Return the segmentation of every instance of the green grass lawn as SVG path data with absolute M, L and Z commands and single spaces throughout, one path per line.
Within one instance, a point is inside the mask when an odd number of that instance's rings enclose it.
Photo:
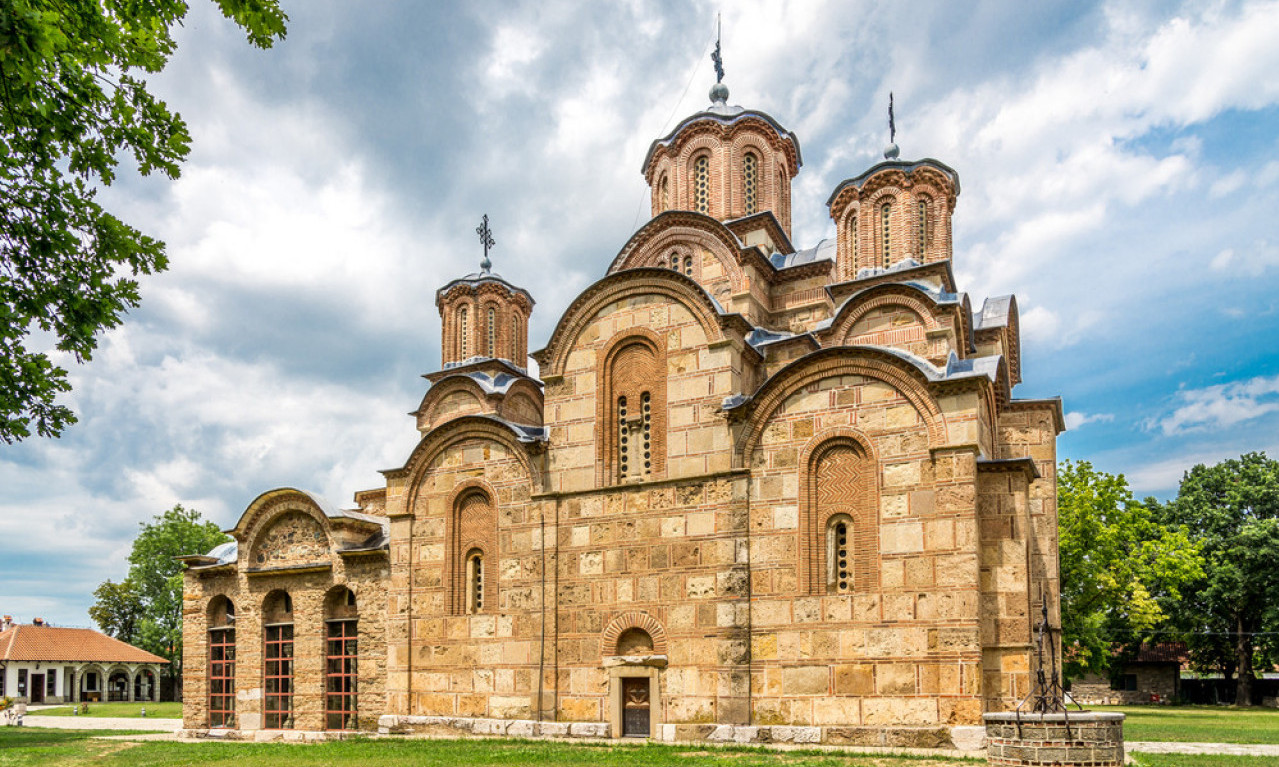
M 1146 754 L 1138 753 L 1133 755 L 1136 764 L 1142 767 L 1273 767 L 1276 757 L 1268 756 L 1193 755 L 1171 754 Z
M 848 755 L 819 752 L 782 752 L 740 748 L 719 749 L 690 746 L 573 744 L 541 741 L 365 739 L 315 744 L 175 742 L 132 742 L 91 739 L 98 732 L 0 728 L 0 767 L 37 765 L 123 767 L 175 767 L 181 766 L 239 767 L 320 766 L 401 767 L 405 765 L 466 765 L 470 767 L 508 767 L 525 764 L 574 766 L 683 767 L 723 763 L 738 767 L 973 767 L 985 761 L 949 758 Z
M 141 710 L 145 707 L 148 718 L 181 718 L 182 703 L 178 702 L 166 702 L 126 703 L 90 703 L 89 717 L 141 718 Z M 73 705 L 34 711 L 29 711 L 30 715 L 49 716 L 73 716 Z
M 1122 707 L 1094 706 L 1090 710 L 1122 712 L 1127 715 L 1124 728 L 1125 741 L 1157 741 L 1279 744 L 1279 710 L 1266 708 L 1248 708 L 1242 709 L 1220 706 L 1170 706 L 1151 705 Z

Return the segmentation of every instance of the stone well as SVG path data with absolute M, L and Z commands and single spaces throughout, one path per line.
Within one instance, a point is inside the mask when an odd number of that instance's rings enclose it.
M 1122 767 L 1124 760 L 1123 727 L 1124 715 L 1120 713 L 1081 711 L 1077 712 L 1041 714 L 1006 712 L 985 714 L 988 764 L 1012 767 L 1038 767 L 1051 765 L 1065 767 Z

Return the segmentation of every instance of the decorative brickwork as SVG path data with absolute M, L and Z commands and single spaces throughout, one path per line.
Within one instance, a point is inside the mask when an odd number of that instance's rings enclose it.
M 645 633 L 650 638 L 649 652 L 658 655 L 664 655 L 668 652 L 666 633 L 660 622 L 648 613 L 639 611 L 630 611 L 618 615 L 609 621 L 601 635 L 601 644 L 604 655 L 626 655 L 618 641 L 625 633 L 637 629 Z

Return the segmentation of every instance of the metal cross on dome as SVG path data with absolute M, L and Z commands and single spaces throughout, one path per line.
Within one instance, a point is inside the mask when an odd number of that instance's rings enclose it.
M 890 102 L 888 112 L 890 132 L 890 143 L 895 143 L 895 121 L 894 117 L 893 94 L 894 93 L 890 92 Z
M 722 29 L 721 22 L 717 14 L 717 37 L 714 51 L 712 54 L 712 59 L 717 76 L 717 83 L 722 82 L 724 75 L 723 63 L 721 51 L 721 43 Z
M 482 272 L 488 274 L 491 268 L 491 263 L 488 253 L 490 248 L 495 246 L 495 241 L 489 227 L 487 213 L 482 216 L 482 224 L 475 230 L 484 249 L 484 256 L 481 262 Z

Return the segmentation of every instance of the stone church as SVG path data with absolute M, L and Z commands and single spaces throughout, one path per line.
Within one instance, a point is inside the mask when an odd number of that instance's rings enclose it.
M 1043 603 L 1058 623 L 1055 442 L 1064 427 L 1060 400 L 1014 397 L 1022 377 L 1017 303 L 1012 296 L 988 297 L 977 308 L 954 281 L 951 222 L 961 188 L 957 172 L 935 159 L 901 160 L 891 144 L 880 162 L 834 186 L 826 203 L 837 235 L 805 248 L 791 242 L 792 183 L 803 163 L 798 138 L 765 112 L 729 105 L 727 87 L 716 84 L 709 105 L 651 144 L 641 168 L 651 190 L 652 215 L 565 311 L 528 370 L 528 325 L 534 297 L 490 270 L 490 264 L 437 290 L 444 358 L 412 416 L 421 438 L 402 466 L 383 471 L 385 486 L 356 493 L 352 510 L 288 487 L 259 495 L 230 532 L 235 541 L 185 561 L 185 724 L 188 734 L 267 739 L 357 730 L 915 745 L 952 745 L 987 713 L 1016 707 L 1034 678 L 1033 626 Z

